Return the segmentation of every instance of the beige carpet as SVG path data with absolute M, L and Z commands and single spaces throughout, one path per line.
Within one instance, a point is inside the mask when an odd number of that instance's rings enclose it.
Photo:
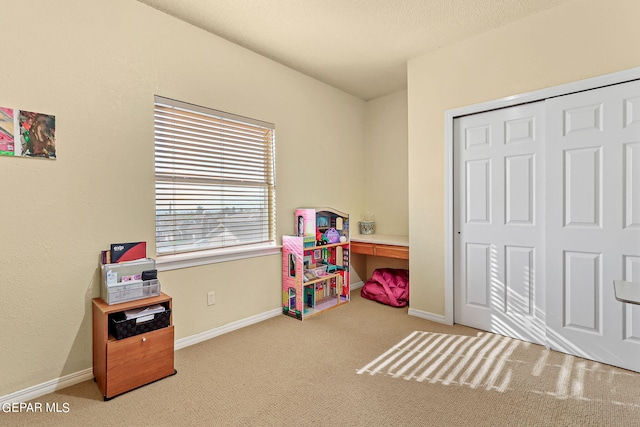
M 363 299 L 354 291 L 351 303 L 301 322 L 283 315 L 175 352 L 178 374 L 104 402 L 94 381 L 88 381 L 40 398 L 33 402 L 68 404 L 69 413 L 0 414 L 0 425 L 59 426 L 339 426 L 627 426 L 640 424 L 640 374 L 547 350 L 543 347 L 460 326 L 451 327 L 406 315 L 408 310 L 388 307 Z

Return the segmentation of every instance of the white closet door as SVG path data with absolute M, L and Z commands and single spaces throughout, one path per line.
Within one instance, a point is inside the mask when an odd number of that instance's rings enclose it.
M 544 102 L 518 106 L 454 119 L 454 198 L 454 293 L 455 297 L 454 322 L 515 338 L 537 343 L 545 343 L 544 324 L 544 199 L 543 194 L 544 148 Z
M 640 281 L 640 82 L 636 81 L 546 100 L 547 221 L 546 259 L 547 275 L 547 340 L 550 347 L 557 350 L 640 372 L 640 306 L 618 302 L 614 296 L 613 279 Z

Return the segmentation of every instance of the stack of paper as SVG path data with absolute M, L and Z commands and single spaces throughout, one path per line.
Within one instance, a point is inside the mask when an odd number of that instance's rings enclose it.
M 158 304 L 156 305 L 124 311 L 127 320 L 134 319 L 135 317 L 137 323 L 145 322 L 154 318 L 155 314 L 161 313 L 165 311 L 165 306 Z

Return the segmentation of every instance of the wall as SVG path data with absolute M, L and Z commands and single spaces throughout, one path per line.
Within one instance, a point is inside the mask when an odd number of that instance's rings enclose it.
M 408 234 L 408 162 L 407 141 L 408 137 L 407 120 L 407 91 L 402 91 L 368 101 L 366 105 L 366 125 L 365 132 L 366 146 L 364 154 L 366 165 L 366 210 L 371 212 L 375 215 L 376 223 L 376 232 L 382 234 Z
M 376 224 L 376 234 L 392 234 L 407 235 L 409 230 L 408 195 L 408 132 L 407 123 L 408 117 L 407 90 L 394 93 L 368 101 L 366 105 L 366 122 L 365 132 L 366 148 L 363 154 L 366 165 L 366 210 L 356 218 L 360 221 L 366 212 L 374 213 Z M 378 257 L 371 257 L 355 255 L 356 260 L 362 258 L 366 264 L 362 276 L 368 278 L 376 268 L 409 268 L 407 260 Z
M 446 110 L 532 91 L 640 66 L 640 26 L 636 23 L 640 12 L 640 3 L 636 0 L 576 0 L 443 49 L 414 58 L 408 62 L 409 148 L 409 213 L 411 252 L 410 266 L 411 276 L 411 308 L 438 316 L 444 316 L 445 257 L 444 248 L 445 218 L 445 164 L 444 119 Z
M 298 206 L 330 206 L 351 213 L 361 213 L 365 205 L 364 122 L 365 102 L 170 17 L 133 0 L 62 0 L 58 1 L 31 0 L 20 2 L 3 2 L 0 23 L 5 39 L 3 69 L 0 81 L 0 105 L 56 115 L 57 161 L 0 157 L 2 240 L 0 247 L 0 312 L 3 320 L 0 330 L 0 396 L 92 367 L 91 342 L 91 299 L 99 295 L 98 254 L 112 242 L 148 241 L 148 254 L 154 255 L 153 98 L 156 94 L 274 123 L 277 137 L 277 236 L 293 233 L 292 211 Z M 163 290 L 173 296 L 176 340 L 280 307 L 280 256 L 268 256 L 160 273 Z M 206 292 L 216 290 L 217 304 L 206 306 Z

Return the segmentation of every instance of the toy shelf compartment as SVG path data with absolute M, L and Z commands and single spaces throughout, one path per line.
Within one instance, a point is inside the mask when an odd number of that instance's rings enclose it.
M 304 316 L 310 316 L 324 311 L 331 308 L 336 307 L 344 303 L 348 302 L 348 298 L 342 296 L 342 288 L 344 284 L 343 274 L 339 273 L 327 275 L 309 282 L 304 283 L 304 289 L 303 296 L 304 300 L 303 307 Z
M 305 287 L 320 282 L 328 280 L 334 278 L 336 278 L 341 275 L 339 271 L 338 273 L 334 273 L 322 275 L 317 278 L 304 282 L 303 284 Z
M 334 308 L 349 302 L 346 298 L 338 295 L 332 295 L 334 296 L 325 297 L 321 299 L 315 301 L 314 306 L 304 305 L 304 313 L 305 317 L 309 317 L 315 314 L 321 313 L 329 309 Z
M 321 245 L 316 245 L 315 240 L 314 242 L 314 246 L 304 246 L 305 251 L 322 249 L 325 248 L 331 248 L 339 246 L 346 246 L 350 244 L 350 242 L 349 241 L 333 243 L 329 243 Z

